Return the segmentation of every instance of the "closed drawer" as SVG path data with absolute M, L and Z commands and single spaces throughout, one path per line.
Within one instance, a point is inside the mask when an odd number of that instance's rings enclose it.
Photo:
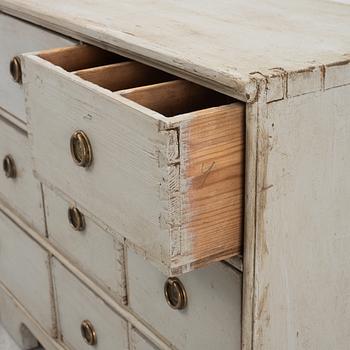
M 131 309 L 158 332 L 167 339 L 179 350 L 190 350 L 194 349 L 209 350 L 217 349 L 224 350 L 241 350 L 241 305 L 242 275 L 232 268 L 222 263 L 215 263 L 206 268 L 200 269 L 181 276 L 180 280 L 183 290 L 175 284 L 173 290 L 168 280 L 167 288 L 170 301 L 174 307 L 178 302 L 180 309 L 174 309 L 168 305 L 164 292 L 167 279 L 156 269 L 149 264 L 145 264 L 143 258 L 128 250 L 127 268 L 129 297 L 129 305 Z M 184 294 L 187 299 L 187 304 L 182 310 L 180 304 Z
M 24 52 L 28 52 L 36 50 L 41 50 L 55 47 L 59 47 L 73 44 L 74 41 L 36 26 L 4 14 L 0 14 L 0 45 L 1 49 L 0 58 L 0 108 L 8 112 L 11 119 L 17 119 L 25 123 L 26 119 L 24 96 L 22 85 L 14 80 L 10 71 L 10 63 L 14 57 Z
M 100 350 L 128 350 L 127 322 L 116 314 L 100 299 L 69 272 L 54 258 L 53 263 L 54 284 L 56 296 L 59 325 L 60 339 L 69 349 L 76 350 L 81 350 L 94 348 Z
M 74 48 L 24 55 L 27 103 L 33 140 L 33 155 L 37 174 L 40 179 L 58 188 L 79 203 L 126 239 L 164 272 L 171 275 L 184 273 L 213 261 L 220 260 L 239 253 L 241 249 L 242 221 L 244 131 L 244 106 L 228 97 L 186 81 L 177 79 L 152 68 L 128 61 L 72 72 L 71 62 L 66 62 L 65 56 L 76 62 L 87 59 L 86 46 L 79 46 Z
M 40 182 L 34 177 L 33 172 L 29 141 L 26 133 L 19 129 L 0 117 L 0 158 L 1 162 L 0 177 L 0 200 L 12 209 L 37 231 L 42 234 L 45 234 L 44 212 L 43 209 L 41 187 Z
M 136 329 L 132 327 L 131 326 L 130 343 L 130 350 L 160 350 L 153 344 Z
M 126 295 L 125 286 L 124 253 L 123 246 L 118 239 L 98 226 L 87 216 L 85 211 L 74 203 L 69 203 L 54 192 L 46 187 L 44 187 L 45 208 L 48 236 L 50 241 L 77 266 L 91 278 L 103 287 L 108 292 L 120 301 L 125 302 Z
M 48 253 L 43 249 L 15 224 L 0 211 L 0 280 L 14 295 L 32 316 L 36 320 L 39 322 L 45 331 L 54 336 L 53 317 L 51 313 L 52 309 L 52 302 L 50 296 L 50 281 L 49 260 Z

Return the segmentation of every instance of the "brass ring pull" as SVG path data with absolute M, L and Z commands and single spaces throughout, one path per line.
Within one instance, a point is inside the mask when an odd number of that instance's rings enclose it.
M 85 228 L 85 220 L 84 216 L 79 210 L 79 209 L 73 206 L 70 206 L 68 210 L 68 219 L 70 224 L 75 231 L 83 231 Z
M 75 163 L 79 166 L 84 167 L 88 167 L 92 164 L 93 156 L 91 144 L 86 134 L 83 131 L 79 130 L 74 132 L 70 140 L 70 146 L 71 154 Z
M 97 344 L 97 336 L 94 328 L 92 324 L 89 320 L 84 320 L 81 324 L 81 334 L 86 343 L 92 346 Z
M 164 288 L 164 292 L 166 300 L 169 306 L 174 309 L 180 310 L 184 309 L 187 305 L 187 294 L 185 288 L 179 279 L 174 277 L 169 277 L 165 283 Z
M 20 58 L 17 56 L 16 56 L 11 60 L 10 65 L 10 72 L 12 77 L 14 81 L 20 84 L 22 83 L 22 72 Z
M 3 160 L 3 169 L 5 173 L 5 176 L 9 178 L 16 178 L 17 174 L 16 167 L 14 160 L 11 155 L 7 155 Z

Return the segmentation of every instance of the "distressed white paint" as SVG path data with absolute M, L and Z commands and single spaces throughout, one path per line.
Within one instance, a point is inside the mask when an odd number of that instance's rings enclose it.
M 131 331 L 130 338 L 130 350 L 158 350 L 158 348 L 150 342 L 136 329 L 132 327 L 131 326 L 130 333 Z
M 97 344 L 94 348 L 98 350 L 128 350 L 127 322 L 109 308 L 102 300 L 86 287 L 54 258 L 53 263 L 54 286 L 57 303 L 60 336 L 63 343 L 71 350 L 88 350 L 92 347 L 86 343 L 81 334 L 80 329 L 81 322 L 88 319 L 94 326 L 97 336 Z
M 312 92 L 321 91 L 322 87 L 323 79 L 322 74 L 324 73 L 320 67 L 311 67 L 298 71 L 289 73 L 287 79 L 287 94 L 289 98 L 292 97 Z
M 167 218 L 168 203 L 166 183 L 168 177 L 167 166 L 167 132 L 159 132 L 160 120 L 165 118 L 138 105 L 64 71 L 37 57 L 28 55 L 25 59 L 28 107 L 34 164 L 35 169 L 40 178 L 59 188 L 111 227 L 115 231 L 143 249 L 149 258 L 157 261 L 160 267 L 169 263 L 169 240 Z M 79 167 L 74 163 L 70 151 L 70 136 L 77 130 L 83 130 L 88 136 L 92 146 L 94 159 L 91 167 L 87 169 Z
M 179 350 L 190 350 L 194 349 L 209 350 L 215 349 L 226 350 L 240 350 L 241 338 L 241 299 L 242 275 L 234 269 L 221 263 L 216 263 L 206 268 L 200 269 L 186 274 L 180 278 L 186 289 L 188 296 L 188 307 L 182 311 L 173 310 L 167 305 L 164 295 L 163 289 L 166 277 L 151 265 L 146 263 L 142 257 L 128 249 L 127 260 L 129 302 L 130 307 L 134 312 L 148 323 L 167 339 Z
M 0 275 L 1 281 L 16 297 L 20 302 L 24 304 L 28 311 L 42 326 L 48 334 L 53 334 L 52 313 L 51 304 L 49 271 L 48 260 L 48 253 L 43 249 L 33 240 L 0 211 Z
M 215 3 L 198 0 L 184 1 L 175 1 L 171 0 L 150 2 L 145 0 L 122 2 L 104 0 L 97 5 L 93 2 L 86 0 L 43 1 L 35 0 L 0 0 L 0 7 L 4 10 L 30 20 L 67 33 L 96 42 L 100 45 L 135 53 L 166 66 L 170 66 L 206 81 L 210 80 L 216 85 L 229 87 L 234 95 L 241 99 L 253 100 L 256 92 L 255 83 L 251 80 L 250 73 L 259 72 L 267 69 L 280 68 L 290 71 L 306 68 L 316 59 L 322 63 L 328 63 L 336 61 L 349 50 L 350 43 L 348 20 L 350 13 L 350 6 L 336 3 L 314 0 L 281 1 L 273 0 L 268 2 L 235 0 L 225 0 Z
M 258 192 L 255 277 L 254 349 L 284 349 L 288 350 L 315 349 L 325 350 L 330 349 L 345 350 L 349 348 L 350 330 L 350 280 L 349 276 L 350 264 L 349 251 L 350 247 L 349 220 L 350 186 L 348 175 L 350 167 L 350 106 L 349 101 L 350 89 L 350 85 L 269 104 L 266 118 L 260 118 L 260 154 L 264 154 L 258 165 Z
M 104 288 L 114 297 L 120 301 L 124 300 L 126 296 L 125 281 L 124 258 L 124 248 L 120 241 L 113 235 L 105 231 L 94 223 L 86 214 L 84 210 L 79 207 L 84 216 L 86 227 L 84 231 L 75 231 L 68 222 L 68 208 L 76 203 L 69 203 L 45 186 L 44 191 L 48 237 L 51 242 L 80 269 L 86 273 Z
M 23 124 L 27 121 L 25 109 L 23 86 L 15 82 L 11 76 L 9 68 L 10 62 L 14 56 L 27 52 L 71 45 L 75 42 L 58 34 L 57 34 L 23 21 L 14 18 L 4 14 L 0 14 L 0 45 L 1 49 L 0 60 L 0 107 L 9 113 L 7 116 L 12 120 L 19 119 Z
M 6 155 L 11 155 L 15 163 L 16 167 L 17 177 L 14 179 L 5 177 L 5 173 L 1 166 L 0 173 L 0 200 L 4 202 L 38 231 L 44 235 L 45 233 L 45 227 L 43 207 L 42 201 L 41 186 L 38 180 L 34 177 L 32 165 L 30 148 L 27 136 L 23 131 L 11 125 L 6 121 L 0 117 L 0 158 L 1 164 Z
M 327 89 L 345 85 L 350 84 L 350 56 L 348 56 L 348 59 L 344 61 L 329 65 L 325 67 L 325 89 Z

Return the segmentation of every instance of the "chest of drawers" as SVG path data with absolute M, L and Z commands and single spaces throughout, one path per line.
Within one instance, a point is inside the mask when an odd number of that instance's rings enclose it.
M 40 343 L 46 350 L 169 350 L 348 349 L 349 331 L 350 245 L 348 227 L 350 150 L 350 37 L 349 32 L 350 6 L 333 2 L 271 2 L 267 4 L 222 1 L 214 5 L 195 0 L 152 2 L 142 0 L 119 2 L 66 1 L 0 0 L 0 154 L 3 164 L 0 179 L 0 320 L 22 349 L 33 349 Z

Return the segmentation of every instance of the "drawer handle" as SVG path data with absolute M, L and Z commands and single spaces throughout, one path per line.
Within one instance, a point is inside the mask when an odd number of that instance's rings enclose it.
M 83 131 L 79 130 L 74 132 L 70 140 L 70 146 L 71 154 L 75 163 L 79 166 L 87 168 L 91 165 L 93 158 L 92 148 L 89 139 Z
M 76 232 L 77 231 L 83 231 L 85 228 L 85 220 L 84 216 L 80 211 L 79 209 L 73 206 L 70 206 L 68 210 L 68 219 L 70 224 Z
M 164 286 L 164 292 L 166 300 L 169 306 L 174 309 L 180 310 L 184 309 L 187 305 L 187 294 L 184 286 L 178 278 L 172 277 L 167 279 Z
M 22 82 L 22 72 L 20 58 L 17 56 L 16 56 L 11 60 L 10 65 L 10 72 L 13 79 L 13 80 L 19 84 L 23 83 Z
M 96 332 L 92 324 L 89 320 L 84 320 L 81 324 L 81 334 L 86 343 L 92 346 L 97 344 L 97 337 Z
M 17 174 L 16 167 L 14 160 L 11 155 L 7 155 L 3 160 L 3 169 L 5 173 L 6 177 L 11 178 L 16 178 Z

